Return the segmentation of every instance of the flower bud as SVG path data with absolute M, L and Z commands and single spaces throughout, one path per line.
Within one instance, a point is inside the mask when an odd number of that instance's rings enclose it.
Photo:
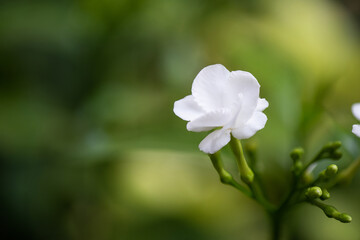
M 337 174 L 338 170 L 338 169 L 337 165 L 333 164 L 332 164 L 330 165 L 329 165 L 325 171 L 325 174 L 324 174 L 326 178 L 330 178 L 335 176 Z
M 341 145 L 342 145 L 340 141 L 334 141 L 336 142 L 331 142 L 327 144 L 323 147 L 323 151 L 334 151 L 341 147 Z
M 308 171 L 304 172 L 302 176 L 301 177 L 300 181 L 301 185 L 306 186 L 313 182 L 314 181 L 314 177 L 312 173 L 310 172 L 306 172 Z
M 337 160 L 341 158 L 342 157 L 342 153 L 338 150 L 341 146 L 341 142 L 337 141 L 338 142 L 332 142 L 325 145 L 318 154 L 313 161 L 318 161 L 322 159 L 330 159 Z
M 322 209 L 327 217 L 332 218 L 338 217 L 340 214 L 336 208 L 332 206 L 326 205 L 322 207 Z
M 339 141 L 336 141 L 331 143 L 331 147 L 334 149 L 337 149 L 341 147 L 342 145 L 343 144 Z
M 322 189 L 322 194 L 320 198 L 322 200 L 326 200 L 330 198 L 330 194 L 327 189 L 323 188 Z
M 352 221 L 352 217 L 349 215 L 345 213 L 341 213 L 340 215 L 336 217 L 336 219 L 344 223 L 350 223 Z
M 329 157 L 334 160 L 338 160 L 342 157 L 342 153 L 341 152 L 337 150 L 337 151 L 332 152 L 331 156 Z
M 290 154 L 290 156 L 294 162 L 295 162 L 301 159 L 304 153 L 304 150 L 301 148 L 295 148 Z
M 320 187 L 314 186 L 315 187 L 311 187 L 306 190 L 305 194 L 308 199 L 313 200 L 319 198 L 321 195 L 322 197 L 322 191 Z
M 318 176 L 321 181 L 323 181 L 325 178 L 326 180 L 325 171 L 326 170 L 324 170 L 320 172 Z

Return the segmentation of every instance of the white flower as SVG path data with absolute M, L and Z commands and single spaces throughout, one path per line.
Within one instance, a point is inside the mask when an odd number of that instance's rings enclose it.
M 356 103 L 352 105 L 352 112 L 356 119 L 360 121 L 360 103 Z M 354 124 L 352 130 L 352 131 L 356 136 L 360 137 L 360 125 L 358 124 Z
M 253 75 L 248 72 L 242 71 L 235 71 L 229 72 L 222 64 L 217 64 L 208 66 L 201 70 L 194 80 L 191 91 L 193 93 L 174 103 L 174 113 L 184 120 L 189 121 L 186 128 L 190 131 L 197 132 L 207 131 L 220 127 L 203 139 L 199 146 L 201 151 L 212 154 L 218 151 L 229 142 L 231 138 L 231 133 L 235 138 L 242 139 L 246 139 L 252 136 L 266 125 L 267 117 L 262 111 L 268 107 L 268 102 L 264 99 L 259 98 L 259 93 L 260 85 Z

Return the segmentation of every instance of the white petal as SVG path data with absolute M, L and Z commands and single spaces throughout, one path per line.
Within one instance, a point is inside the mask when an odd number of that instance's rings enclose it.
M 352 105 L 352 112 L 356 119 L 357 118 L 359 121 L 360 119 L 360 103 L 356 103 Z
M 219 64 L 214 64 L 216 65 L 211 65 L 204 68 L 200 71 L 194 80 L 192 87 L 192 94 L 200 106 L 209 111 L 221 108 L 226 107 L 226 103 L 223 103 L 226 101 L 227 95 L 225 90 L 226 82 L 230 75 L 230 73 L 223 65 Z
M 231 86 L 232 84 L 232 88 L 235 92 L 244 94 L 245 97 L 249 97 L 253 98 L 257 100 L 259 95 L 259 90 L 260 86 L 258 82 L 254 76 L 250 73 L 245 71 L 238 70 L 236 71 L 231 71 L 229 79 Z
M 199 145 L 200 150 L 206 153 L 213 154 L 218 151 L 227 144 L 230 140 L 230 130 L 226 130 L 220 129 L 214 131 L 204 138 Z
M 213 129 L 213 128 L 223 126 L 231 120 L 232 115 L 230 110 L 228 109 L 220 109 L 215 111 L 209 112 L 191 121 L 187 124 L 187 128 L 189 131 L 198 132 L 207 131 Z
M 259 98 L 258 101 L 256 109 L 256 111 L 264 111 L 269 105 L 268 101 L 267 100 L 263 98 Z
M 256 111 L 250 119 L 244 124 L 238 128 L 234 129 L 232 132 L 233 136 L 238 139 L 246 139 L 251 137 L 259 130 L 263 129 L 267 121 L 267 118 L 265 114 L 261 112 Z
M 230 75 L 229 81 L 231 82 L 231 91 L 237 94 L 242 96 L 241 103 L 241 108 L 238 114 L 238 118 L 236 121 L 236 126 L 240 125 L 248 121 L 253 114 L 258 104 L 259 94 L 259 90 L 260 86 L 258 82 L 253 75 L 247 72 L 243 71 L 233 71 Z
M 176 115 L 184 120 L 189 121 L 190 121 L 197 118 L 206 112 L 195 102 L 193 95 L 189 95 L 179 100 L 174 103 L 174 108 L 173 110 Z
M 353 125 L 352 131 L 356 136 L 360 137 L 360 125 L 354 124 L 356 125 Z

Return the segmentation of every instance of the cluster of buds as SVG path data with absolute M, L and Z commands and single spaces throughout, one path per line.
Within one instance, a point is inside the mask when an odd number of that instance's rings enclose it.
M 316 201 L 316 199 L 320 198 L 321 200 L 325 200 L 329 198 L 330 198 L 330 196 L 326 189 L 321 189 L 320 187 L 314 186 L 315 187 L 311 187 L 306 190 L 305 194 L 308 200 L 308 202 L 322 209 L 326 216 L 330 218 L 333 218 L 344 223 L 348 223 L 352 221 L 352 217 L 348 214 L 339 212 L 335 207 Z M 326 198 L 323 198 L 325 194 Z M 325 190 L 326 192 L 323 191 Z
M 338 166 L 334 164 L 330 164 L 318 174 L 317 178 L 314 179 L 311 173 L 312 168 L 320 161 L 325 159 L 332 160 L 339 160 L 343 154 L 340 152 L 341 142 L 338 141 L 329 143 L 323 146 L 321 150 L 316 154 L 314 158 L 305 165 L 302 158 L 304 154 L 304 150 L 301 148 L 297 148 L 292 151 L 290 155 L 293 161 L 292 171 L 294 175 L 295 184 L 294 184 L 297 191 L 303 192 L 299 199 L 294 201 L 304 201 L 309 203 L 322 209 L 326 216 L 340 221 L 346 223 L 351 222 L 352 219 L 350 215 L 340 212 L 334 207 L 323 203 L 317 200 L 320 200 L 324 201 L 330 198 L 330 194 L 328 188 L 334 186 L 337 180 Z

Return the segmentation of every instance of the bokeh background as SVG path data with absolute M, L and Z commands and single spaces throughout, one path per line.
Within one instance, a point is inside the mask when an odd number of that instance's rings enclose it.
M 150 239 L 205 239 L 209 240 L 244 239 L 266 239 L 269 229 L 266 216 L 258 205 L 229 187 L 221 185 L 217 175 L 206 155 L 200 152 L 197 146 L 206 133 L 191 133 L 186 131 L 184 122 L 173 114 L 173 102 L 189 94 L 194 77 L 205 66 L 220 62 L 230 70 L 245 70 L 251 72 L 261 84 L 261 96 L 269 100 L 270 106 L 265 112 L 269 119 L 265 128 L 244 143 L 248 146 L 257 146 L 257 171 L 261 174 L 267 196 L 275 203 L 281 200 L 289 185 L 290 153 L 293 147 L 304 146 L 307 160 L 325 143 L 336 140 L 342 140 L 344 156 L 338 163 L 340 169 L 346 168 L 360 153 L 360 141 L 351 132 L 351 127 L 356 121 L 350 110 L 352 103 L 360 101 L 360 3 L 356 0 L 237 0 L 208 1 L 194 0 L 137 0 L 27 1 L 0 1 L 0 222 L 0 239 L 71 239 L 75 240 Z M 285 236 L 289 239 L 360 239 L 360 173 L 351 184 L 340 189 L 334 189 L 328 202 L 353 215 L 353 223 L 343 224 L 328 218 L 317 208 L 303 204 L 292 211 L 287 218 Z M 226 147 L 223 152 L 227 168 L 236 175 L 234 162 Z M 321 163 L 314 171 L 321 171 Z

